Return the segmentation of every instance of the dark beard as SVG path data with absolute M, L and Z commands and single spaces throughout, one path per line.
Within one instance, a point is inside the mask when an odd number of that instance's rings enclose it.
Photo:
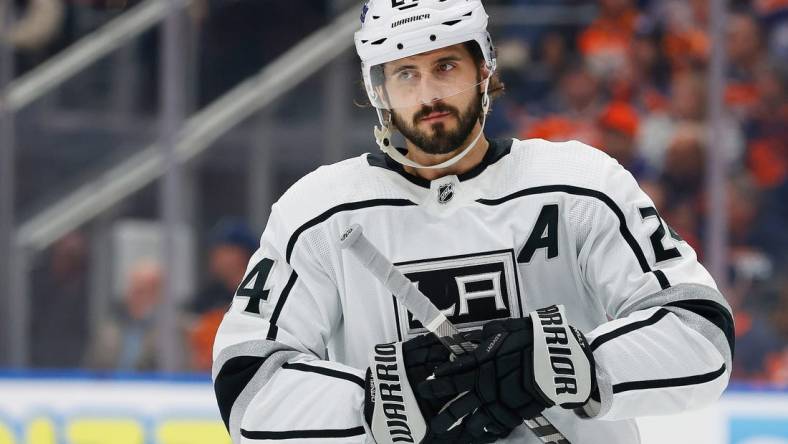
M 392 123 L 403 135 L 407 139 L 427 154 L 446 154 L 461 148 L 461 144 L 468 138 L 481 114 L 481 95 L 475 95 L 474 99 L 462 114 L 458 109 L 442 102 L 437 102 L 431 106 L 424 105 L 413 117 L 413 122 L 412 126 L 405 124 L 404 120 L 396 112 L 392 111 Z M 418 129 L 419 120 L 433 112 L 448 112 L 453 116 L 458 117 L 459 122 L 456 129 L 452 131 L 447 131 L 443 122 L 432 124 L 434 135 L 430 135 Z

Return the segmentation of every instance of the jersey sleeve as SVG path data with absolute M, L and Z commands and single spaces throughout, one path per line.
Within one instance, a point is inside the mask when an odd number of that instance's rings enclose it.
M 318 442 L 365 442 L 365 434 L 362 423 L 363 387 L 363 371 L 327 360 L 327 342 L 341 318 L 337 287 L 317 255 L 311 254 L 307 245 L 289 246 L 289 232 L 280 216 L 278 206 L 274 205 L 271 217 L 262 236 L 259 250 L 253 255 L 247 268 L 247 273 L 219 327 L 214 346 L 212 378 L 220 413 L 234 443 L 256 442 L 260 440 L 286 440 L 293 443 Z
M 710 275 L 698 261 L 695 252 L 661 218 L 648 196 L 640 189 L 632 176 L 614 160 L 605 158 L 595 207 L 590 213 L 591 227 L 579 251 L 579 262 L 588 293 L 602 304 L 609 321 L 588 332 L 587 336 L 597 364 L 598 396 L 585 407 L 585 414 L 600 419 L 616 420 L 646 415 L 670 414 L 706 405 L 718 399 L 727 384 L 731 371 L 734 336 L 731 310 Z

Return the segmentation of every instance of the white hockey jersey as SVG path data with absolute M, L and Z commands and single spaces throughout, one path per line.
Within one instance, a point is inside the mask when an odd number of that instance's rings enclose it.
M 540 307 L 564 303 L 570 323 L 586 333 L 594 354 L 601 400 L 588 406 L 589 419 L 555 406 L 544 413 L 572 443 L 629 444 L 640 442 L 634 417 L 677 412 L 715 402 L 726 386 L 731 370 L 733 327 L 731 310 L 691 248 L 661 219 L 653 204 L 626 170 L 604 153 L 577 142 L 555 143 L 535 139 L 493 141 L 482 163 L 465 174 L 428 181 L 410 175 L 384 154 L 368 154 L 316 170 L 292 186 L 273 207 L 270 219 L 242 283 L 218 331 L 214 349 L 213 378 L 219 409 L 235 444 L 274 439 L 289 442 L 367 442 L 362 425 L 363 376 L 373 344 L 407 339 L 424 331 L 362 265 L 338 247 L 340 234 L 352 223 L 362 224 L 366 236 L 462 330 L 476 328 L 489 320 L 522 316 Z M 501 442 L 539 443 L 523 425 Z

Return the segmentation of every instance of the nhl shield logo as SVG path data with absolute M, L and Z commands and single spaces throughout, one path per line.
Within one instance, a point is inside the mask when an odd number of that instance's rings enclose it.
M 438 202 L 442 204 L 446 204 L 453 198 L 454 192 L 454 183 L 448 183 L 439 186 L 438 191 Z

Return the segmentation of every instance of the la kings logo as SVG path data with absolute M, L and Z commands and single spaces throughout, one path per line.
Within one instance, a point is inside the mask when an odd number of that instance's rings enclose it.
M 490 320 L 521 316 L 522 312 L 519 289 L 519 281 L 516 269 L 514 253 L 511 249 L 452 257 L 413 261 L 395 264 L 400 271 L 407 277 L 461 330 L 480 326 Z M 422 324 L 413 318 L 411 314 L 395 300 L 394 305 L 400 341 L 427 331 Z

